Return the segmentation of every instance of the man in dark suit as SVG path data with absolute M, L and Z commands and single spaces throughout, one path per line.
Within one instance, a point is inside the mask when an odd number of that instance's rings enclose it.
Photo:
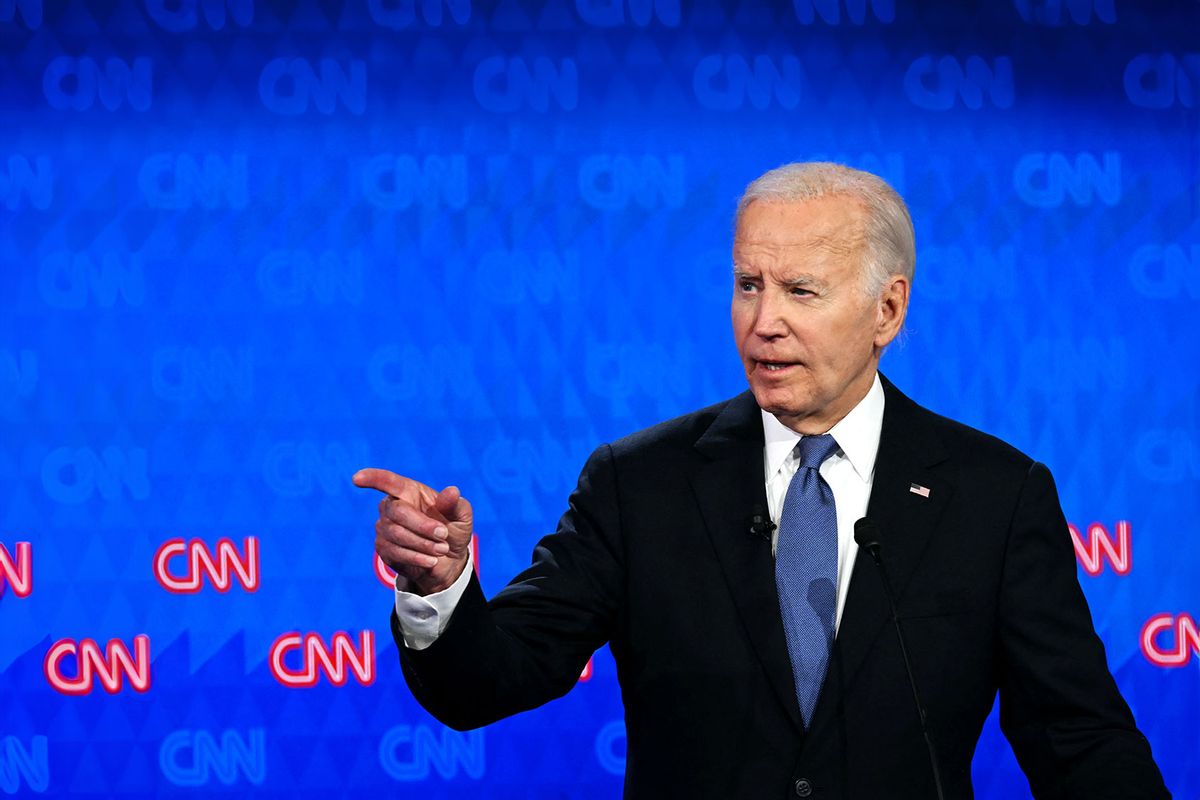
M 734 247 L 733 329 L 751 391 L 595 450 L 557 530 L 538 544 L 532 564 L 489 603 L 470 569 L 471 507 L 453 486 L 440 491 L 383 470 L 362 470 L 354 482 L 386 492 L 377 526 L 377 551 L 399 574 L 391 624 L 410 689 L 445 724 L 468 729 L 541 704 L 568 691 L 593 650 L 610 642 L 627 712 L 627 798 L 931 798 L 938 791 L 878 567 L 857 552 L 853 523 L 864 516 L 874 522 L 925 707 L 946 798 L 971 797 L 970 763 L 981 727 L 999 690 L 1002 726 L 1038 798 L 1168 797 L 1149 750 L 1111 676 L 1078 582 L 1065 521 L 1048 470 L 1006 444 L 918 407 L 876 372 L 881 354 L 903 326 L 915 260 L 911 221 L 901 198 L 876 176 L 830 164 L 797 164 L 774 169 L 751 184 L 739 205 Z

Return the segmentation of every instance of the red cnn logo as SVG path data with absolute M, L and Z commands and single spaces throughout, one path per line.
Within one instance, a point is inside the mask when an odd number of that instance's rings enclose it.
M 375 574 L 380 583 L 389 588 L 395 588 L 396 573 L 375 553 L 374 560 L 374 568 Z M 473 534 L 471 544 L 471 550 L 475 573 L 480 574 L 479 568 L 480 566 L 478 544 L 478 536 Z
M 233 574 L 246 592 L 256 592 L 260 578 L 258 538 L 253 536 L 244 538 L 245 557 L 241 555 L 230 538 L 222 538 L 217 541 L 215 558 L 204 541 L 194 538 L 186 543 L 181 537 L 166 540 L 155 553 L 153 564 L 154 574 L 161 586 L 170 592 L 184 594 L 201 592 L 202 576 L 207 575 L 214 588 L 223 593 L 231 588 Z M 168 568 L 171 560 L 180 556 L 187 556 L 186 571 L 183 575 L 173 574 Z
M 1125 575 L 1131 570 L 1132 564 L 1131 537 L 1131 523 L 1122 520 L 1115 523 L 1116 543 L 1105 527 L 1099 523 L 1093 521 L 1087 528 L 1086 544 L 1078 528 L 1072 524 L 1068 525 L 1078 562 L 1089 576 L 1099 575 L 1104 570 L 1104 561 L 1107 560 L 1118 575 Z
M 327 646 L 318 634 L 293 632 L 283 634 L 277 638 L 270 648 L 269 664 L 273 675 L 281 684 L 291 687 L 311 687 L 316 685 L 318 678 L 318 665 L 334 686 L 344 686 L 348 680 L 347 663 L 360 685 L 369 686 L 375 681 L 375 640 L 373 631 L 365 630 L 359 633 L 359 648 L 355 648 L 353 640 L 348 633 L 340 631 L 333 634 L 331 646 Z M 292 669 L 285 662 L 286 653 L 295 650 L 302 651 L 301 669 Z
M 11 584 L 16 597 L 28 597 L 32 590 L 32 547 L 30 542 L 17 542 L 15 561 L 5 545 L 0 544 L 0 597 L 4 593 L 6 585 Z
M 1179 667 L 1187 664 L 1193 653 L 1200 655 L 1200 632 L 1194 619 L 1188 613 L 1181 614 L 1176 617 L 1168 613 L 1159 613 L 1148 619 L 1141 631 L 1141 648 L 1144 655 L 1151 663 L 1161 667 Z M 1174 647 L 1166 650 L 1158 644 L 1162 638 L 1161 634 L 1169 630 L 1174 632 Z
M 110 639 L 103 655 L 95 639 L 85 638 L 80 640 L 62 639 L 54 643 L 44 659 L 44 674 L 51 686 L 62 694 L 83 695 L 92 692 L 97 676 L 105 691 L 114 695 L 122 689 L 125 678 L 136 692 L 146 692 L 150 687 L 150 641 L 148 635 L 140 634 L 134 637 L 134 652 L 132 656 L 124 642 L 119 639 Z M 76 655 L 77 675 L 73 679 L 64 675 L 61 662 L 68 654 Z

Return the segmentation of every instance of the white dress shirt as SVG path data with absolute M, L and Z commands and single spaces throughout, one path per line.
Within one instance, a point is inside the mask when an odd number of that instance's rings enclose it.
M 839 449 L 821 464 L 818 471 L 829 485 L 835 500 L 838 544 L 837 601 L 835 629 L 840 623 L 858 547 L 854 539 L 854 523 L 865 515 L 872 486 L 875 462 L 880 439 L 885 397 L 877 374 L 866 396 L 841 420 L 828 431 L 837 443 Z M 778 525 L 787 489 L 799 466 L 794 450 L 802 436 L 785 426 L 770 413 L 763 411 L 764 442 L 764 472 L 766 476 L 766 492 L 771 518 Z M 777 527 L 772 534 L 772 553 L 776 545 L 778 531 Z
M 855 522 L 865 515 L 872 485 L 875 461 L 880 439 L 884 405 L 882 385 L 876 373 L 872 386 L 865 397 L 840 421 L 828 431 L 837 443 L 839 449 L 820 466 L 819 472 L 829 485 L 835 499 L 838 535 L 838 600 L 835 626 L 840 622 L 857 551 L 853 536 Z M 469 583 L 473 562 L 468 551 L 468 561 L 463 572 L 453 585 L 440 592 L 422 596 L 407 591 L 407 581 L 402 575 L 396 578 L 395 605 L 403 639 L 407 647 L 418 650 L 429 647 L 445 629 L 458 602 Z M 770 516 L 778 524 L 786 490 L 798 467 L 793 451 L 801 436 L 781 423 L 771 414 L 765 411 L 761 413 L 764 432 L 764 476 Z M 772 552 L 777 538 L 777 530 L 772 535 Z

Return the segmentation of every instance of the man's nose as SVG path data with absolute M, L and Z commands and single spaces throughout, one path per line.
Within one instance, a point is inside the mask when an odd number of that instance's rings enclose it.
M 766 290 L 760 296 L 754 321 L 753 332 L 758 336 L 764 338 L 776 338 L 786 335 L 788 330 L 783 313 L 783 303 L 787 300 L 776 292 Z

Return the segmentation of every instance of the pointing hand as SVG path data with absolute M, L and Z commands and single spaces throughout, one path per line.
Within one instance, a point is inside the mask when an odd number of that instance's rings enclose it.
M 437 492 L 427 485 L 383 469 L 367 468 L 354 473 L 353 482 L 358 487 L 376 489 L 386 495 L 379 505 L 379 518 L 376 523 L 376 552 L 388 566 L 408 579 L 412 592 L 425 595 L 448 588 L 461 574 L 465 567 L 472 537 L 472 511 L 470 503 L 461 496 L 457 487 L 451 486 Z

